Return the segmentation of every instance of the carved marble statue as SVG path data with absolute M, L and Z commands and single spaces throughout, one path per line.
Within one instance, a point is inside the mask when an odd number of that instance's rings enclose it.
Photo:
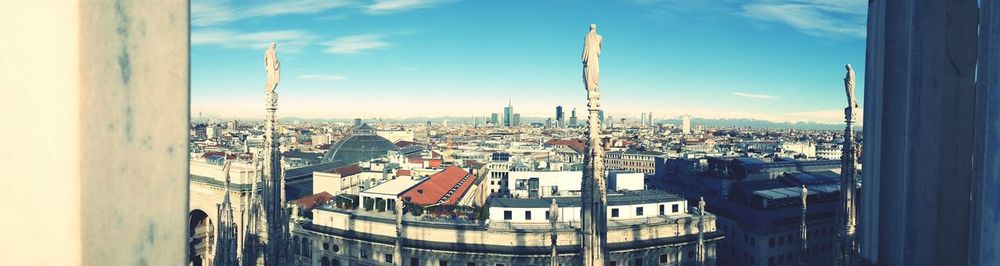
M 267 79 L 265 89 L 265 96 L 267 101 L 270 105 L 274 105 L 277 100 L 277 94 L 275 91 L 280 79 L 280 64 L 276 55 L 276 45 L 273 41 L 265 53 L 264 59 L 265 69 L 267 73 Z
M 599 59 L 601 52 L 602 41 L 603 37 L 596 32 L 596 24 L 591 24 L 589 33 L 586 34 L 584 48 L 582 56 L 582 62 L 584 66 L 583 78 L 588 95 L 589 98 L 599 98 Z
M 850 64 L 848 64 L 845 66 L 847 73 L 844 79 L 845 84 L 845 88 L 849 104 L 849 108 L 854 109 L 858 108 L 858 106 L 855 95 L 855 74 Z

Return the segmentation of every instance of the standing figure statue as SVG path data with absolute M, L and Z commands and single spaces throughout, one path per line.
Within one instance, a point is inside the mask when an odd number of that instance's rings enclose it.
M 272 42 L 266 52 L 264 58 L 265 70 L 267 73 L 267 79 L 265 89 L 265 95 L 267 103 L 271 106 L 275 105 L 277 101 L 277 93 L 275 92 L 277 85 L 280 80 L 280 64 L 275 52 L 276 44 Z
M 855 93 L 855 74 L 850 64 L 848 64 L 845 66 L 847 73 L 844 79 L 846 93 L 848 98 L 849 108 L 853 109 L 857 109 L 859 107 L 856 100 Z
M 593 99 L 599 98 L 599 59 L 601 52 L 602 40 L 602 36 L 596 33 L 596 24 L 591 24 L 589 33 L 586 34 L 584 48 L 582 56 L 582 62 L 584 66 L 583 78 L 588 94 L 588 98 Z

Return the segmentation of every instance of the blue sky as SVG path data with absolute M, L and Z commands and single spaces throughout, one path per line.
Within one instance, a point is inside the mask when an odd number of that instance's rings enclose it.
M 685 114 L 708 118 L 752 118 L 779 121 L 811 121 L 841 124 L 846 101 L 843 88 L 844 64 L 851 63 L 857 72 L 859 98 L 863 93 L 867 0 L 650 0 L 561 1 L 379 0 L 218 1 L 192 0 L 192 114 L 242 118 L 263 117 L 263 54 L 268 43 L 275 40 L 282 69 L 282 80 L 279 86 L 279 116 L 311 118 L 397 118 L 433 116 L 487 116 L 493 112 L 501 112 L 509 97 L 522 117 L 552 117 L 556 105 L 583 110 L 585 106 L 580 57 L 583 40 L 590 23 L 596 23 L 604 39 L 601 67 L 602 106 L 611 117 L 637 116 L 642 112 L 653 112 L 655 117 L 673 117 Z

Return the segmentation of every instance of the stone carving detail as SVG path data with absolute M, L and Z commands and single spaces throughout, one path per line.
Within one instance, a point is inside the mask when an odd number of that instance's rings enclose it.
M 275 91 L 280 79 L 280 64 L 277 57 L 275 49 L 276 45 L 273 41 L 266 52 L 264 57 L 265 69 L 267 73 L 267 79 L 265 89 L 265 99 L 268 107 L 272 107 L 276 106 L 278 96 Z
M 601 52 L 603 37 L 596 32 L 596 25 L 591 23 L 590 29 L 585 38 L 583 54 L 582 55 L 582 62 L 584 66 L 583 77 L 584 82 L 588 95 L 588 99 L 596 99 L 600 97 L 599 86 L 599 59 Z M 591 103 L 596 104 L 596 100 L 592 100 Z M 595 108 L 600 106 L 590 106 Z
M 855 73 L 852 68 L 850 64 L 845 65 L 847 73 L 844 79 L 845 85 L 845 90 L 847 95 L 848 101 L 848 108 L 855 109 L 859 108 L 855 96 Z
M 586 150 L 584 156 L 584 168 L 581 187 L 582 192 L 581 199 L 581 256 L 583 265 L 604 265 L 607 227 L 607 217 L 606 212 L 607 200 L 604 168 L 603 163 L 604 154 L 600 140 L 601 128 L 598 116 L 600 95 L 598 83 L 599 77 L 599 60 L 603 38 L 596 31 L 596 25 L 591 24 L 585 39 L 582 58 L 583 68 L 583 80 L 587 91 L 588 107 L 588 113 L 586 141 Z

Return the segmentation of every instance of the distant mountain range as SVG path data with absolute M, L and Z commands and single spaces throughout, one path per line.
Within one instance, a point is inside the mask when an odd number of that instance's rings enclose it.
M 714 127 L 738 127 L 784 129 L 821 130 L 843 130 L 844 124 L 830 124 L 814 122 L 778 122 L 766 120 L 741 118 L 722 118 L 718 119 L 700 118 L 693 117 L 691 122 L 693 126 L 702 125 L 709 128 Z M 477 117 L 413 117 L 415 118 L 393 119 L 381 119 L 382 122 L 412 124 L 413 123 L 425 123 L 429 121 L 433 123 L 441 123 L 447 121 L 448 123 L 469 124 L 473 124 L 477 122 Z M 280 117 L 281 122 L 285 123 L 297 121 L 306 122 L 330 122 L 353 123 L 353 119 L 320 119 L 314 118 Z M 521 117 L 521 124 L 540 123 L 544 123 L 547 118 L 531 117 Z M 234 119 L 232 118 L 222 118 L 206 117 L 191 119 L 197 122 L 207 121 L 210 119 L 217 121 L 225 121 Z M 679 126 L 681 123 L 681 119 L 661 119 L 655 123 L 671 124 Z M 478 117 L 478 123 L 481 125 L 485 124 L 489 117 Z M 363 122 L 369 123 L 380 120 L 376 118 L 362 118 Z M 263 119 L 238 119 L 236 120 L 256 122 L 263 121 Z M 861 125 L 855 124 L 857 130 L 861 130 Z M 586 119 L 581 117 L 581 120 Z

